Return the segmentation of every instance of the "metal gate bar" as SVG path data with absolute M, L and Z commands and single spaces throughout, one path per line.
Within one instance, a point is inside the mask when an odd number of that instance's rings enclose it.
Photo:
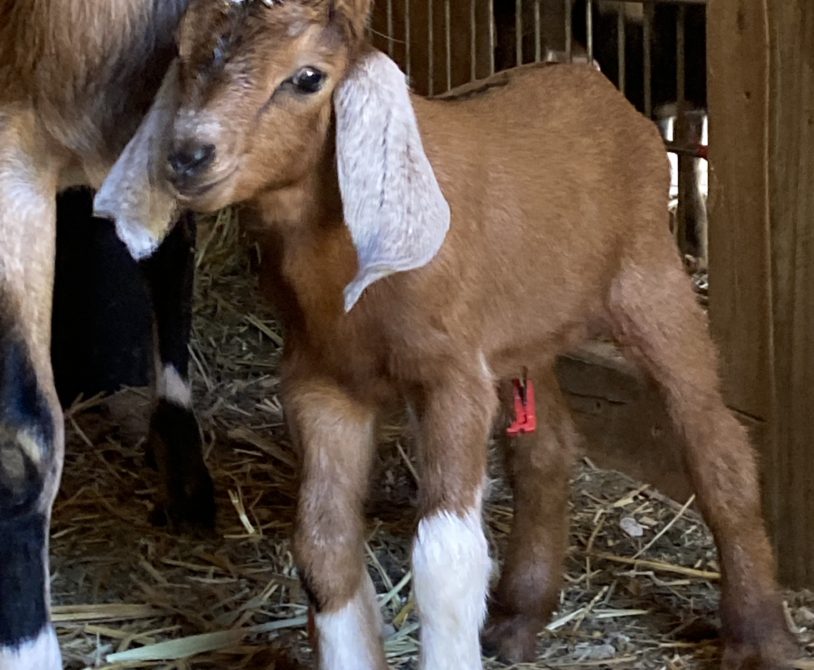
M 501 67 L 551 60 L 593 60 L 596 44 L 594 40 L 594 9 L 611 2 L 616 6 L 616 49 L 617 85 L 624 95 L 632 85 L 627 71 L 629 56 L 626 49 L 630 20 L 625 11 L 625 5 L 641 6 L 642 56 L 642 105 L 645 115 L 654 118 L 654 47 L 656 6 L 662 5 L 676 6 L 676 119 L 671 137 L 665 141 L 667 150 L 678 156 L 678 182 L 681 195 L 689 192 L 699 158 L 705 159 L 707 152 L 697 128 L 698 118 L 688 119 L 686 58 L 687 54 L 686 7 L 707 5 L 707 0 L 585 0 L 585 44 L 579 46 L 573 38 L 574 0 L 562 0 L 561 11 L 543 0 L 514 0 L 514 42 L 500 39 L 509 35 L 497 34 L 494 0 L 458 0 L 444 0 L 441 8 L 436 0 L 385 0 L 378 29 L 387 31 L 386 53 L 400 61 L 409 78 L 418 75 L 417 88 L 431 96 L 441 94 L 469 80 L 475 80 L 494 73 L 496 68 L 496 45 L 500 47 Z M 562 38 L 556 39 L 557 49 L 561 48 L 564 40 L 564 54 L 554 50 L 543 36 L 550 35 L 550 20 L 544 8 L 552 8 L 563 23 Z M 426 44 L 415 43 L 416 16 L 422 16 L 426 10 L 426 26 L 417 27 L 423 33 L 426 28 Z M 687 228 L 686 212 L 680 196 L 677 217 L 677 235 Z M 422 72 L 418 73 L 413 58 L 418 49 L 426 54 L 426 63 L 420 63 Z M 403 22 L 403 52 L 394 34 L 399 21 Z M 533 52 L 527 43 L 524 38 L 533 36 Z M 468 21 L 468 34 L 458 27 Z M 464 60 L 468 57 L 470 61 L 468 69 Z

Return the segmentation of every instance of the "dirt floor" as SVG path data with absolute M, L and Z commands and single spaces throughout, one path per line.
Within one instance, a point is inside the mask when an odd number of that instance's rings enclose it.
M 157 474 L 145 466 L 142 446 L 150 400 L 147 390 L 128 390 L 109 400 L 80 402 L 67 414 L 68 444 L 62 488 L 54 512 L 51 550 L 56 624 L 68 670 L 87 668 L 242 669 L 284 670 L 310 666 L 305 630 L 306 602 L 295 575 L 289 546 L 295 490 L 294 461 L 282 424 L 276 368 L 281 342 L 277 327 L 256 296 L 245 250 L 240 250 L 232 220 L 226 215 L 202 228 L 193 349 L 195 399 L 205 436 L 206 455 L 218 489 L 219 516 L 216 533 L 210 537 L 177 537 L 150 523 Z M 598 470 L 584 461 L 574 475 L 572 491 L 572 532 L 566 584 L 557 615 L 539 641 L 539 660 L 534 668 L 592 667 L 674 669 L 715 667 L 718 566 L 709 533 L 693 511 L 620 474 Z M 369 513 L 368 562 L 392 633 L 385 643 L 392 666 L 401 669 L 415 668 L 418 644 L 408 559 L 416 492 L 410 449 L 398 419 L 382 428 L 380 456 Z M 496 555 L 511 523 L 511 500 L 494 458 L 493 483 L 485 512 Z M 788 620 L 810 654 L 814 656 L 814 597 L 810 594 L 788 594 Z M 488 669 L 505 667 L 490 661 Z

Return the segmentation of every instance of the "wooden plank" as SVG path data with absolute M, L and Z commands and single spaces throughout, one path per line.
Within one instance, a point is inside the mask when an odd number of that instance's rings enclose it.
M 581 434 L 584 453 L 599 467 L 616 470 L 652 485 L 663 493 L 683 503 L 693 491 L 681 458 L 682 440 L 674 430 L 660 395 L 632 364 L 625 360 L 612 345 L 598 343 L 557 360 L 557 374 L 565 399 L 571 409 L 576 424 Z
M 768 419 L 771 402 L 771 341 L 768 209 L 768 53 L 766 19 L 761 3 L 750 0 L 710 0 L 708 8 L 708 55 L 710 160 L 709 229 L 709 308 L 713 335 L 721 349 L 724 389 L 728 402 L 742 412 L 760 419 Z
M 556 369 L 559 382 L 582 438 L 583 453 L 598 467 L 616 470 L 647 483 L 678 502 L 685 502 L 694 491 L 683 461 L 684 440 L 674 428 L 660 393 L 651 381 L 613 345 L 605 342 L 594 342 L 558 359 Z M 754 443 L 763 443 L 767 440 L 768 423 L 757 421 L 736 411 L 736 416 L 747 429 Z
M 762 475 L 767 521 L 778 556 L 781 581 L 791 587 L 814 587 L 814 528 L 806 521 L 814 512 L 814 462 L 811 457 L 814 423 L 810 419 L 809 389 L 814 378 L 814 177 L 814 6 L 807 0 L 769 0 L 759 3 L 742 0 L 710 0 L 708 11 L 710 139 L 710 310 L 713 332 L 721 346 L 727 399 L 740 411 L 768 421 L 756 435 L 762 454 Z
M 780 550 L 780 570 L 784 582 L 795 587 L 814 587 L 814 526 L 809 521 L 814 515 L 814 423 L 811 418 L 812 405 L 810 391 L 814 382 L 814 7 L 810 0 L 769 0 L 770 76 L 769 173 L 770 189 L 772 290 L 775 391 L 775 419 L 773 423 L 773 451 L 766 465 L 772 469 L 771 486 L 767 491 L 773 512 L 774 539 Z

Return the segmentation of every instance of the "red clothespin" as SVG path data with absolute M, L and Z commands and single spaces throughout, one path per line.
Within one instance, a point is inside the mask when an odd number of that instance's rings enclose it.
M 507 429 L 507 434 L 512 437 L 522 434 L 535 432 L 537 425 L 536 408 L 533 382 L 527 378 L 525 369 L 522 379 L 513 379 L 514 417 L 512 422 Z

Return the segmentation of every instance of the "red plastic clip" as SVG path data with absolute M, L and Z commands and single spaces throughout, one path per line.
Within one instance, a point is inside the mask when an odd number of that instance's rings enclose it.
M 514 437 L 520 434 L 535 432 L 537 425 L 536 408 L 533 382 L 524 376 L 524 379 L 513 379 L 513 386 L 514 410 L 514 418 L 507 430 L 508 435 Z

